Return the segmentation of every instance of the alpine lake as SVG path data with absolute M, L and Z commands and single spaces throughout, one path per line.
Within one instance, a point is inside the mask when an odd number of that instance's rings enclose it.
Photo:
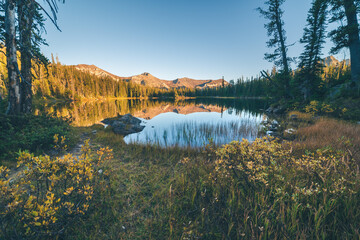
M 90 101 L 63 103 L 56 102 L 43 104 L 36 108 L 35 114 L 48 114 L 64 118 L 69 120 L 73 126 L 82 127 L 87 127 L 97 124 L 102 124 L 101 121 L 108 118 L 112 118 L 122 115 L 129 114 L 141 120 L 141 125 L 146 126 L 141 132 L 130 134 L 124 137 L 125 143 L 146 144 L 153 144 L 165 147 L 190 147 L 197 148 L 205 146 L 207 144 L 212 143 L 218 146 L 234 141 L 241 141 L 244 139 L 251 141 L 263 135 L 263 122 L 267 120 L 267 116 L 263 113 L 268 106 L 266 101 L 258 99 L 231 99 L 209 98 L 198 98 L 196 99 L 178 101 L 160 100 L 135 100 L 125 99 L 108 101 Z

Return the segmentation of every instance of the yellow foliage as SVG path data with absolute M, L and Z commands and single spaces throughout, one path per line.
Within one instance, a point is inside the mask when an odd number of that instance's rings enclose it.
M 0 166 L 0 220 L 4 221 L 10 217 L 18 219 L 21 224 L 20 229 L 24 229 L 25 235 L 31 235 L 38 231 L 44 234 L 52 234 L 57 231 L 65 222 L 68 217 L 74 217 L 84 215 L 91 205 L 95 189 L 100 184 L 103 170 L 99 168 L 104 160 L 110 160 L 112 156 L 111 150 L 107 148 L 103 148 L 98 151 L 96 155 L 92 154 L 91 150 L 87 142 L 84 147 L 82 155 L 76 156 L 69 154 L 62 157 L 58 157 L 52 158 L 46 155 L 37 157 L 27 152 L 21 152 L 18 161 L 18 167 L 24 169 L 19 179 L 10 180 L 8 176 L 9 171 L 6 167 Z M 54 140 L 56 144 L 64 145 L 65 140 L 62 136 L 59 144 L 59 138 L 56 134 Z
M 235 182 L 244 181 L 247 185 L 255 187 L 259 185 L 276 187 L 278 192 L 282 194 L 289 192 L 304 196 L 326 192 L 333 194 L 343 193 L 347 194 L 351 194 L 355 193 L 360 181 L 355 160 L 343 153 L 340 153 L 329 150 L 319 150 L 315 152 L 300 156 L 296 156 L 292 151 L 290 143 L 284 142 L 280 144 L 272 138 L 266 137 L 262 139 L 257 139 L 252 143 L 245 140 L 228 144 L 217 150 L 217 159 L 215 162 L 215 172 L 211 176 L 214 180 L 227 185 Z

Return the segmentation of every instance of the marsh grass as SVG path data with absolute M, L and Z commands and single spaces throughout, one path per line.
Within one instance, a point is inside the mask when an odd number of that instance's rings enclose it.
M 209 122 L 187 121 L 170 125 L 170 128 L 158 129 L 154 129 L 146 133 L 144 141 L 136 138 L 131 139 L 131 143 L 142 143 L 146 145 L 152 144 L 158 146 L 166 147 L 197 148 L 201 148 L 210 143 L 211 140 L 217 147 L 235 140 L 241 141 L 244 138 L 251 141 L 260 136 L 259 129 L 259 123 L 252 119 L 244 118 L 239 120 L 216 122 Z

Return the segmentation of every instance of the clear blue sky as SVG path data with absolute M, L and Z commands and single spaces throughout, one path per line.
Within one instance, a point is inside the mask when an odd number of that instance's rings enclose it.
M 263 27 L 265 21 L 255 9 L 263 4 L 264 0 L 101 0 L 66 0 L 65 4 L 59 6 L 58 22 L 62 32 L 57 31 L 51 23 L 47 23 L 47 33 L 46 37 L 50 47 L 43 47 L 43 51 L 50 59 L 51 53 L 58 55 L 61 62 L 66 65 L 83 64 L 93 64 L 119 76 L 131 76 L 144 72 L 148 72 L 160 78 L 170 80 L 180 77 L 190 77 L 198 79 L 216 79 L 224 76 L 226 80 L 236 79 L 242 76 L 246 77 L 255 76 L 263 69 L 271 69 L 272 65 L 264 60 L 267 39 L 266 31 Z M 302 46 L 298 42 L 302 34 L 311 0 L 287 0 L 284 6 L 285 13 L 284 18 L 288 39 L 288 44 L 296 42 L 295 46 L 291 47 L 289 53 L 291 57 L 298 56 L 302 50 Z M 324 50 L 324 55 L 328 55 L 329 43 Z

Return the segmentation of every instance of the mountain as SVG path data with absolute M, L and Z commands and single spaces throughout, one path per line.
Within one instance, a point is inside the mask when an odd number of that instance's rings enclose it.
M 222 79 L 212 80 L 197 80 L 189 78 L 180 78 L 173 80 L 163 80 L 156 77 L 146 72 L 142 74 L 129 77 L 123 77 L 117 76 L 106 71 L 93 65 L 79 64 L 74 67 L 79 70 L 88 72 L 97 76 L 104 77 L 109 77 L 117 81 L 123 80 L 124 81 L 131 82 L 135 84 L 139 84 L 144 86 L 157 88 L 164 89 L 175 89 L 188 88 L 193 89 L 198 88 L 202 89 L 203 88 L 210 88 L 222 86 L 222 84 L 226 85 L 230 84 Z
M 326 67 L 336 67 L 340 65 L 343 61 L 345 61 L 345 65 L 350 65 L 350 60 L 348 59 L 341 61 L 337 60 L 334 56 L 329 56 L 325 58 L 321 61 Z
M 101 77 L 109 77 L 115 80 L 120 80 L 121 78 L 102 69 L 97 67 L 98 66 L 93 65 L 79 64 L 80 65 L 76 65 L 75 68 L 81 71 L 88 72 L 96 76 Z

